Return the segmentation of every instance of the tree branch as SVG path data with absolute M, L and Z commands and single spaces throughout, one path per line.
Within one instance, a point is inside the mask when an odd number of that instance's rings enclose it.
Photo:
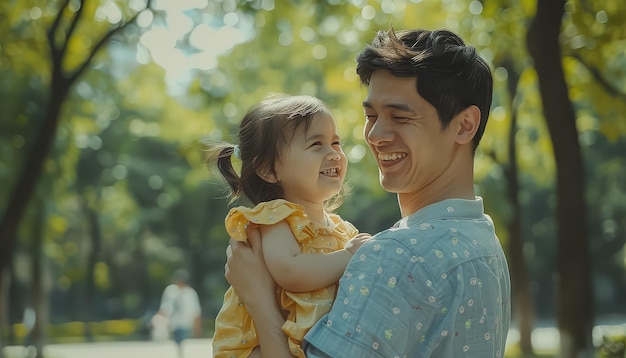
M 82 16 L 85 5 L 86 0 L 81 0 L 79 9 L 74 13 L 71 24 L 70 25 L 65 36 L 65 40 L 62 47 L 61 51 L 61 55 L 65 53 L 71 37 L 74 32 L 79 21 Z
M 150 8 L 152 0 L 147 0 L 145 9 L 139 11 L 128 21 L 112 29 L 105 34 L 96 44 L 88 56 L 85 60 L 79 67 L 69 78 L 69 83 L 73 83 L 85 70 L 89 65 L 97 53 L 110 39 L 113 36 L 124 29 L 129 25 L 135 22 L 139 15 L 144 11 Z
M 597 67 L 593 66 L 585 61 L 580 54 L 574 53 L 569 55 L 575 59 L 590 72 L 595 81 L 597 81 L 604 90 L 609 94 L 623 101 L 626 101 L 626 93 L 616 88 L 611 84 L 607 80 L 601 73 Z
M 70 0 L 65 0 L 65 1 L 59 10 L 50 28 L 48 29 L 47 34 L 48 41 L 52 55 L 54 61 L 58 57 L 63 57 L 59 55 L 59 49 L 56 44 L 55 37 L 56 31 L 57 31 L 64 13 L 65 9 L 68 7 Z

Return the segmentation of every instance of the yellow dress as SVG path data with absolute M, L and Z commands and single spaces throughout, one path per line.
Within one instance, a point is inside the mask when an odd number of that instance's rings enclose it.
M 226 219 L 226 227 L 230 236 L 234 239 L 242 241 L 246 240 L 245 226 L 250 222 L 268 225 L 286 220 L 299 244 L 302 253 L 319 254 L 332 252 L 343 248 L 346 242 L 359 233 L 353 225 L 334 214 L 328 215 L 332 222 L 331 227 L 325 227 L 312 222 L 307 217 L 302 206 L 279 199 L 259 204 L 254 208 L 238 207 L 231 210 Z M 244 305 L 230 286 L 224 297 L 224 303 L 216 318 L 214 335 L 212 344 L 214 358 L 247 357 L 259 343 L 253 322 Z M 295 293 L 278 288 L 277 299 L 286 315 L 286 321 L 282 328 L 287 336 L 292 354 L 297 357 L 305 357 L 300 347 L 303 337 L 320 318 L 329 311 L 336 294 L 337 283 L 311 292 Z

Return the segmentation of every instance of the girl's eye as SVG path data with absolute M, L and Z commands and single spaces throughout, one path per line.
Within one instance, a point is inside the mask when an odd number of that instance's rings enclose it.
M 333 142 L 333 145 L 341 146 L 341 142 L 340 141 L 337 141 Z
M 319 141 L 317 141 L 313 143 L 312 142 L 311 147 L 321 145 L 321 142 Z

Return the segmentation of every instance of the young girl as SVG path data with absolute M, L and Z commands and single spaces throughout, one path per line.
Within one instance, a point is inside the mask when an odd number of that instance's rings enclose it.
M 239 145 L 217 142 L 208 143 L 207 163 L 216 165 L 230 187 L 233 199 L 243 196 L 254 208 L 238 207 L 231 210 L 226 219 L 226 227 L 233 240 L 246 240 L 246 226 L 250 223 L 259 224 L 263 242 L 263 252 L 268 268 L 278 285 L 277 301 L 285 313 L 286 322 L 282 328 L 288 337 L 293 356 L 304 357 L 300 345 L 305 334 L 330 308 L 336 292 L 336 285 L 353 253 L 370 235 L 357 233 L 353 225 L 329 211 L 341 204 L 342 189 L 347 167 L 347 159 L 341 147 L 335 121 L 328 108 L 320 99 L 308 96 L 273 95 L 267 98 L 251 108 L 241 122 L 238 135 Z M 254 325 L 245 307 L 231 287 L 225 294 L 224 303 L 216 318 L 213 346 L 214 357 L 248 357 L 258 343 Z M 241 160 L 241 175 L 237 174 L 232 165 L 231 155 Z

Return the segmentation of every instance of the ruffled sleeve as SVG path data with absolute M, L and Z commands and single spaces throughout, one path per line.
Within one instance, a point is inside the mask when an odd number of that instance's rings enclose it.
M 339 215 L 333 214 L 329 215 L 330 220 L 334 223 L 335 227 L 334 230 L 337 234 L 344 235 L 349 239 L 353 238 L 355 236 L 359 233 L 358 229 L 351 223 L 342 219 Z
M 261 203 L 253 208 L 249 208 L 241 206 L 231 209 L 225 220 L 226 229 L 231 238 L 240 241 L 245 241 L 247 237 L 245 229 L 247 224 L 251 222 L 262 225 L 272 225 L 286 219 L 292 229 L 296 237 L 310 221 L 306 216 L 302 206 L 280 199 L 271 201 Z

